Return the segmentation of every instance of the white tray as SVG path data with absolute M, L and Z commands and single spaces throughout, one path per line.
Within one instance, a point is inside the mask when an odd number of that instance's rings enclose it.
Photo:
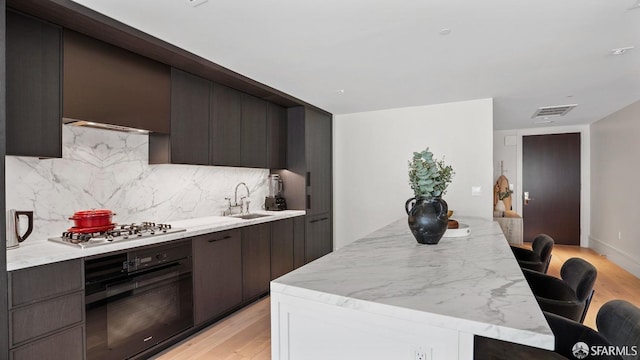
M 470 229 L 469 225 L 465 224 L 459 223 L 459 228 L 455 229 L 447 229 L 443 237 L 452 237 L 450 238 L 457 237 L 462 237 L 470 235 Z

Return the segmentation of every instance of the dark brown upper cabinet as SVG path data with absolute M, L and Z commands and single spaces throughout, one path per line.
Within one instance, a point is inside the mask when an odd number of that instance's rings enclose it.
M 233 89 L 219 84 L 213 83 L 211 92 L 210 115 L 209 151 L 210 165 L 229 166 L 242 166 L 241 155 L 242 105 L 242 93 Z
M 288 108 L 288 133 L 287 168 L 292 174 L 286 173 L 282 174 L 286 183 L 285 194 L 289 208 L 294 209 L 305 209 L 308 215 L 330 213 L 332 209 L 332 116 L 306 107 Z
M 247 94 L 243 94 L 242 103 L 242 116 L 241 137 L 240 141 L 241 145 L 241 164 L 246 167 L 267 168 L 267 102 L 263 100 Z
M 61 28 L 8 10 L 6 17 L 6 155 L 29 156 L 56 158 L 62 157 L 61 88 Z
M 267 105 L 267 167 L 271 169 L 283 169 L 287 167 L 286 161 L 287 147 L 287 109 L 269 102 Z
M 171 133 L 170 138 L 171 144 L 170 149 L 171 163 L 208 165 L 209 161 L 208 151 L 209 145 L 209 102 L 210 82 L 204 79 L 176 69 L 171 69 Z
M 177 69 L 172 69 L 171 84 L 171 135 L 154 133 L 150 134 L 150 163 L 178 163 L 204 165 L 267 168 L 286 168 L 287 128 L 287 114 L 286 109 L 258 98 L 220 84 L 215 83 Z
M 170 130 L 170 67 L 142 56 L 84 35 L 65 29 L 63 37 L 63 95 L 63 118 L 88 121 L 148 130 L 154 132 L 168 134 Z

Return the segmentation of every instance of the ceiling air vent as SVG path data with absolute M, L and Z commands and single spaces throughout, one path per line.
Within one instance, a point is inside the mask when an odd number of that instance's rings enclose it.
M 532 118 L 543 118 L 548 117 L 563 116 L 567 114 L 571 110 L 577 106 L 577 104 L 571 104 L 569 105 L 552 106 L 542 107 L 538 108 L 534 113 Z

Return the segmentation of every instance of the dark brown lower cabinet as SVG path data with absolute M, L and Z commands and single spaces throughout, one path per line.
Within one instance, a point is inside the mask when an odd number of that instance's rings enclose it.
M 85 350 L 83 345 L 85 336 L 84 326 L 81 325 L 62 331 L 38 341 L 33 342 L 11 350 L 10 355 L 10 360 L 58 360 L 62 359 L 67 360 L 78 360 L 85 359 Z
M 285 219 L 283 220 L 276 221 L 271 224 L 271 279 L 277 278 L 293 270 L 294 268 L 294 228 L 293 219 Z
M 294 270 L 302 266 L 306 263 L 305 260 L 305 216 L 301 216 L 293 218 L 293 252 Z
M 270 284 L 271 274 L 271 223 L 265 223 L 247 227 L 242 229 L 242 257 L 243 269 L 242 273 L 243 281 L 243 299 L 248 300 L 259 296 L 268 292 Z
M 9 327 L 10 331 L 9 342 L 11 359 L 51 359 L 80 360 L 85 358 L 85 300 L 82 260 L 78 259 L 13 271 L 9 273 Z
M 332 227 L 330 213 L 311 216 L 307 216 L 306 227 L 305 250 L 305 259 L 307 263 L 317 259 L 329 253 L 333 250 L 332 233 Z
M 242 302 L 242 246 L 241 229 L 198 236 L 193 239 L 193 251 L 194 269 L 193 273 L 194 285 L 194 321 L 197 326 L 221 314 Z

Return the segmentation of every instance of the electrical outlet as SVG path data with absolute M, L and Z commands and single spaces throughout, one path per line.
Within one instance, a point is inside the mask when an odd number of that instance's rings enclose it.
M 419 347 L 418 347 L 414 349 L 413 356 L 412 360 L 431 360 L 431 349 L 426 349 Z

